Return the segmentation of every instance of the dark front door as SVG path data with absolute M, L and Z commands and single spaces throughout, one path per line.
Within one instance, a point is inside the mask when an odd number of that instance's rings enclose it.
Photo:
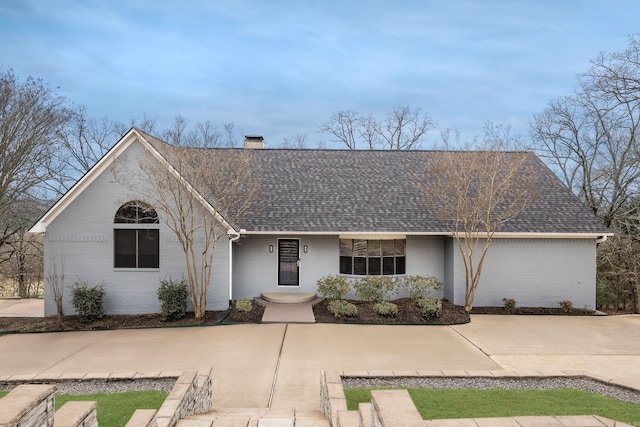
M 280 239 L 278 242 L 278 261 L 279 265 L 278 272 L 278 284 L 281 286 L 299 286 L 299 241 L 292 239 Z

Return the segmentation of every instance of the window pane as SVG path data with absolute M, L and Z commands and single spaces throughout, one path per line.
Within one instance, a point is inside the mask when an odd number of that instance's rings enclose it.
M 369 265 L 368 274 L 371 275 L 380 275 L 381 271 L 380 272 L 381 266 L 381 258 L 377 257 L 379 258 L 369 258 L 368 261 Z
M 396 257 L 396 274 L 406 274 L 406 258 L 403 256 L 399 257 Z
M 130 229 L 122 230 L 116 229 L 114 232 L 114 268 L 136 268 L 136 230 Z
M 144 204 L 138 204 L 138 223 L 150 224 L 159 223 L 158 216 L 155 210 L 148 205 Z
M 406 240 L 395 240 L 395 255 L 398 256 L 405 255 Z
M 390 275 L 394 274 L 395 261 L 394 257 L 386 257 L 384 258 L 383 259 L 383 275 Z
M 386 240 L 382 241 L 382 255 L 385 256 L 393 256 L 395 253 L 394 241 L 392 240 Z
M 137 211 L 135 203 L 126 203 L 125 205 L 121 206 L 118 210 L 114 219 L 114 223 L 136 223 L 137 217 Z
M 159 268 L 159 229 L 151 229 L 149 230 L 137 230 L 138 234 L 138 268 Z
M 352 240 L 350 239 L 340 239 L 339 243 L 340 247 L 340 256 L 346 256 L 351 257 L 353 253 L 352 250 Z
M 355 256 L 362 257 L 366 257 L 367 253 L 367 240 L 353 240 L 353 255 Z
M 343 274 L 353 274 L 352 263 L 352 257 L 348 256 L 341 256 L 340 259 L 340 273 Z
M 378 240 L 370 240 L 372 241 L 368 241 L 368 246 L 367 253 L 369 257 L 379 257 L 381 253 L 381 242 Z
M 354 259 L 354 274 L 359 275 L 366 275 L 366 258 L 364 257 L 357 257 L 355 258 Z

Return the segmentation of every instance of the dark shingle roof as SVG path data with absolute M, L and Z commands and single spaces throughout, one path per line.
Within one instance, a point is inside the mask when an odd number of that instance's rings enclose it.
M 238 227 L 251 232 L 380 233 L 384 232 L 405 233 L 444 233 L 448 228 L 438 218 L 435 210 L 429 208 L 428 198 L 417 186 L 416 170 L 421 173 L 420 180 L 429 183 L 428 163 L 438 151 L 314 150 L 274 149 L 251 150 L 262 176 L 263 186 L 257 199 L 252 202 Z M 555 175 L 540 159 L 530 153 L 514 152 L 507 154 L 515 156 L 529 155 L 524 170 L 535 175 L 540 196 L 539 200 L 516 218 L 502 224 L 498 232 L 533 233 L 584 233 L 605 234 L 609 232 L 600 221 Z M 212 149 L 201 151 L 207 156 L 222 155 L 230 149 Z M 146 139 L 158 149 L 167 144 L 144 133 Z
M 428 181 L 427 159 L 436 152 L 422 151 L 283 150 L 282 150 L 254 150 L 255 158 L 263 172 L 263 187 L 259 198 L 252 204 L 240 226 L 249 231 L 294 232 L 397 232 L 435 233 L 447 231 L 445 225 L 438 219 L 435 211 L 429 209 L 424 194 L 417 188 L 414 172 L 423 170 Z M 535 171 L 541 198 L 525 212 L 502 226 L 499 232 L 580 233 L 607 233 L 608 231 L 589 209 L 535 156 L 530 156 L 531 170 Z

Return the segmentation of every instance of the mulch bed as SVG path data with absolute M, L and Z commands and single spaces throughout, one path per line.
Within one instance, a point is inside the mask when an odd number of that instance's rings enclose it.
M 78 330 L 84 331 L 95 330 L 124 329 L 163 327 L 202 326 L 226 323 L 260 323 L 264 312 L 265 307 L 254 303 L 251 312 L 242 312 L 233 308 L 228 311 L 208 311 L 203 319 L 196 319 L 191 312 L 180 320 L 164 321 L 159 314 L 123 315 L 107 315 L 91 323 L 84 323 L 76 316 L 65 316 L 59 323 L 55 316 L 43 318 L 14 318 L 10 317 L 0 318 L 0 334 L 8 333 L 73 331 Z M 369 302 L 351 301 L 359 310 L 355 317 L 343 317 L 336 319 L 327 309 L 327 299 L 315 305 L 313 309 L 317 323 L 360 324 L 401 324 L 424 325 L 447 325 L 468 323 L 470 319 L 469 314 L 465 312 L 463 307 L 455 305 L 444 299 L 441 317 L 436 319 L 424 319 L 418 308 L 407 298 L 392 301 L 398 306 L 398 315 L 394 317 L 379 316 L 373 309 L 373 304 Z M 517 307 L 514 312 L 510 313 L 502 307 L 474 307 L 471 314 L 486 314 L 555 315 L 595 315 L 595 311 L 575 308 L 568 313 L 561 308 Z
M 593 315 L 597 313 L 594 310 L 573 308 L 568 312 L 559 307 L 516 307 L 511 313 L 503 307 L 473 307 L 471 314 L 486 314 L 507 315 L 511 314 L 516 315 L 571 315 L 578 316 Z
M 420 311 L 410 299 L 406 298 L 391 301 L 398 306 L 398 315 L 394 317 L 381 316 L 373 310 L 373 303 L 369 302 L 355 301 L 348 301 L 357 306 L 358 311 L 357 315 L 353 317 L 342 317 L 337 319 L 327 310 L 328 300 L 325 300 L 313 307 L 315 317 L 317 323 L 339 323 L 392 324 L 414 324 L 418 325 L 437 324 L 443 325 L 469 323 L 470 319 L 468 313 L 465 312 L 463 307 L 452 304 L 447 299 L 443 300 L 443 308 L 441 317 L 436 319 L 426 319 L 422 317 Z

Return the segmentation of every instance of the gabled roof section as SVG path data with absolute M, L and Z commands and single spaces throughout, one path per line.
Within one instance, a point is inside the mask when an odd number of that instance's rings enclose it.
M 28 230 L 32 233 L 41 233 L 46 232 L 47 225 L 49 224 L 68 206 L 99 176 L 108 169 L 119 156 L 132 144 L 136 141 L 140 143 L 156 157 L 160 163 L 169 168 L 177 178 L 180 178 L 177 173 L 161 154 L 158 149 L 163 144 L 169 146 L 166 143 L 136 128 L 132 128 L 77 182 Z M 228 229 L 233 229 L 215 210 L 188 182 L 184 182 L 188 189 L 196 194 L 196 196 L 218 220 L 222 222 Z
M 229 229 L 245 229 L 248 234 L 358 234 L 364 235 L 405 234 L 448 234 L 446 225 L 439 219 L 436 210 L 429 206 L 429 198 L 417 185 L 416 173 L 420 173 L 420 181 L 430 183 L 429 165 L 438 151 L 382 151 L 261 149 L 251 151 L 257 169 L 262 177 L 262 188 L 257 198 L 250 203 L 240 223 Z M 541 160 L 531 153 L 511 152 L 506 155 L 527 156 L 526 170 L 536 175 L 540 199 L 519 216 L 503 224 L 498 231 L 499 236 L 575 236 L 579 237 L 612 235 L 600 221 L 555 175 Z M 132 143 L 137 140 L 144 145 L 179 178 L 184 180 L 162 155 L 165 149 L 174 147 L 135 128 L 129 131 L 99 162 L 32 227 L 31 232 L 44 232 L 47 226 L 70 203 Z M 228 225 L 225 220 L 214 208 L 215 202 L 207 189 L 194 189 L 185 179 L 185 183 L 223 224 Z M 239 149 L 201 149 L 200 161 L 214 163 L 214 156 L 221 156 Z
M 263 172 L 263 187 L 258 199 L 251 205 L 241 226 L 251 233 L 283 232 L 318 233 L 379 233 L 446 234 L 447 226 L 439 220 L 435 209 L 430 208 L 428 198 L 416 185 L 416 170 L 426 182 L 430 182 L 429 161 L 437 151 L 403 151 L 299 150 L 254 150 L 255 158 Z M 499 234 L 537 235 L 544 234 L 601 235 L 610 233 L 599 220 L 555 175 L 541 160 L 531 153 L 515 152 L 506 154 L 516 156 L 528 155 L 528 169 L 537 175 L 537 186 L 542 197 L 520 216 L 502 225 Z

